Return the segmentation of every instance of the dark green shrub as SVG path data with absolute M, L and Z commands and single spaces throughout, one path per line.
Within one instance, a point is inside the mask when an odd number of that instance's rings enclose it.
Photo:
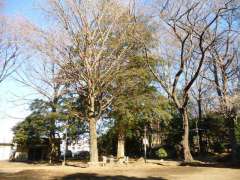
M 237 151 L 236 153 L 237 155 L 236 156 L 238 157 L 236 157 L 239 162 L 240 160 L 240 145 L 238 145 L 236 151 Z
M 225 147 L 224 143 L 216 142 L 213 147 L 214 151 L 215 152 L 219 153 L 223 153 L 225 148 Z

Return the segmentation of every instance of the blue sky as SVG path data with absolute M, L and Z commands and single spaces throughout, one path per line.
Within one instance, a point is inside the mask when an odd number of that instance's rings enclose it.
M 5 0 L 4 6 L 5 5 L 4 9 L 4 13 L 11 16 L 18 15 L 24 16 L 29 18 L 33 20 L 37 20 L 39 13 L 37 10 L 37 5 L 39 1 L 37 0 Z
M 33 93 L 31 89 L 26 87 L 19 83 L 14 80 L 14 77 L 10 77 L 0 84 L 0 125 L 1 123 L 0 130 L 0 141 L 11 141 L 12 135 L 11 128 L 18 122 L 24 119 L 24 117 L 30 112 L 28 111 L 29 101 L 25 98 L 29 99 L 29 94 Z M 40 15 L 39 11 L 36 7 L 38 0 L 5 0 L 4 13 L 5 15 L 13 17 L 17 17 L 22 16 L 28 19 L 37 24 L 41 24 L 42 20 L 42 16 Z M 20 61 L 22 59 L 17 59 Z

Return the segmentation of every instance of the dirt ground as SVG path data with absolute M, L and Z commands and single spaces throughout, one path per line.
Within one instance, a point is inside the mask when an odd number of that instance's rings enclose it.
M 115 166 L 97 167 L 88 167 L 86 168 L 70 166 L 50 166 L 46 164 L 32 164 L 20 163 L 8 162 L 0 161 L 0 180 L 67 180 L 117 180 L 115 179 L 124 180 L 148 180 L 146 179 L 155 180 L 240 180 L 240 169 L 234 168 L 228 168 L 200 167 L 182 166 L 178 166 L 174 164 L 170 165 L 159 165 L 159 163 L 150 163 L 146 164 L 142 163 L 136 163 L 128 165 Z

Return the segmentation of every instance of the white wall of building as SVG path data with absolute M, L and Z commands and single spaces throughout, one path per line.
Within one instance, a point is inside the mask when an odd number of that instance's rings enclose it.
M 11 146 L 1 146 L 0 144 L 0 160 L 9 160 L 11 153 Z

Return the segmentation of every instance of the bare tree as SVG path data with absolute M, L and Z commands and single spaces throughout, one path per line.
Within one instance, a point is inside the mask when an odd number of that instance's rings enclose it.
M 18 70 L 20 70 L 17 74 L 16 80 L 26 86 L 32 88 L 36 92 L 37 96 L 47 102 L 50 108 L 49 111 L 50 114 L 48 118 L 50 126 L 49 133 L 49 138 L 48 136 L 50 146 L 49 159 L 49 163 L 51 164 L 58 161 L 60 156 L 58 146 L 58 140 L 59 134 L 57 134 L 56 130 L 57 123 L 56 125 L 58 119 L 56 115 L 59 111 L 59 105 L 62 98 L 66 94 L 66 89 L 64 85 L 58 80 L 58 74 L 59 68 L 57 65 L 50 61 L 39 59 L 37 61 L 33 55 L 30 59 L 29 57 L 27 64 L 26 62 L 23 67 Z M 28 49 L 32 47 L 27 46 Z
M 9 76 L 15 71 L 17 66 L 16 63 L 16 59 L 19 54 L 19 48 L 16 42 L 16 40 L 13 34 L 9 28 L 6 17 L 4 17 L 0 15 L 0 83 Z
M 213 78 L 211 80 L 215 86 L 217 94 L 219 98 L 219 103 L 220 107 L 219 109 L 229 123 L 229 129 L 232 151 L 232 156 L 233 160 L 236 160 L 236 142 L 235 125 L 235 121 L 237 114 L 232 101 L 232 97 L 236 94 L 238 86 L 237 81 L 238 81 L 239 65 L 239 61 L 238 57 L 239 49 L 238 50 L 239 42 L 239 35 L 238 26 L 235 24 L 237 20 L 234 16 L 234 12 L 230 12 L 222 18 L 220 22 L 218 22 L 219 26 L 215 28 L 213 33 L 215 34 L 220 31 L 222 32 L 218 39 L 214 45 L 211 49 L 211 69 L 213 74 Z M 223 27 L 220 25 L 224 23 L 226 25 Z
M 24 25 L 26 39 L 27 43 L 32 45 L 39 53 L 45 56 L 59 66 L 60 70 L 57 78 L 64 84 L 68 84 L 78 94 L 85 97 L 85 108 L 86 106 L 85 117 L 89 123 L 90 135 L 90 162 L 98 162 L 97 134 L 96 129 L 96 123 L 104 112 L 110 105 L 114 98 L 112 89 L 117 90 L 114 83 L 117 74 L 126 61 L 133 49 L 140 44 L 136 40 L 141 38 L 141 28 L 135 27 L 135 23 L 131 8 L 123 4 L 117 0 L 104 1 L 90 0 L 83 1 L 69 0 L 62 1 L 54 0 L 48 0 L 47 7 L 45 11 L 55 27 L 48 31 L 39 28 L 28 23 Z
M 209 50 L 217 39 L 209 35 L 209 30 L 214 27 L 215 23 L 223 13 L 229 10 L 230 1 L 218 3 L 211 1 L 203 0 L 205 1 L 195 1 L 183 0 L 179 2 L 168 0 L 160 3 L 160 22 L 161 28 L 165 30 L 165 41 L 164 46 L 166 54 L 162 52 L 159 63 L 159 67 L 157 70 L 151 69 L 157 80 L 174 103 L 182 117 L 183 121 L 183 127 L 184 131 L 182 140 L 184 155 L 184 160 L 189 162 L 193 160 L 190 150 L 189 143 L 189 120 L 187 106 L 188 108 L 189 96 L 189 92 L 198 77 Z M 146 50 L 146 59 L 148 56 Z M 166 68 L 171 70 L 167 72 Z M 170 71 L 170 74 L 165 73 Z M 173 54 L 169 54 L 170 51 Z

